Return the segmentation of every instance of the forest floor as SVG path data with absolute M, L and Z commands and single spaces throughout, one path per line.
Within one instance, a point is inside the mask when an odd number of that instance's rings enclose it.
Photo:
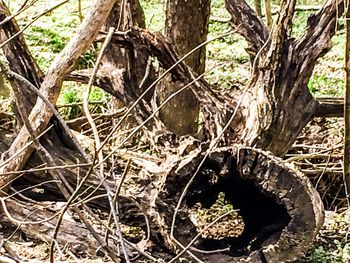
M 325 223 L 317 237 L 314 246 L 304 258 L 297 262 L 348 262 L 350 259 L 350 243 L 348 239 L 350 231 L 350 211 L 342 192 L 343 187 L 342 174 L 335 171 L 341 171 L 341 149 L 339 146 L 342 142 L 341 134 L 339 131 L 342 122 L 337 119 L 330 120 L 321 119 L 316 120 L 306 127 L 303 133 L 298 139 L 293 148 L 286 156 L 286 160 L 291 162 L 301 169 L 309 172 L 309 177 L 317 188 L 323 198 L 326 209 Z M 29 262 L 47 262 L 49 255 L 49 245 L 45 243 L 34 240 L 28 239 L 19 232 L 8 243 L 20 258 Z M 207 225 L 220 215 L 228 211 L 232 206 L 219 197 L 216 203 L 209 209 L 204 209 L 193 207 L 192 212 L 193 216 L 192 220 L 197 226 L 199 231 L 203 230 Z M 237 236 L 242 232 L 244 226 L 241 220 L 237 215 L 233 214 L 226 218 L 223 223 L 217 223 L 208 229 L 203 233 L 202 237 L 207 238 L 213 237 L 218 239 L 224 235 Z M 107 258 L 96 258 L 92 254 L 79 259 L 71 253 L 60 252 L 55 252 L 55 258 L 57 262 L 110 262 Z M 2 231 L 6 230 L 8 236 L 16 229 L 10 228 L 6 229 L 4 225 Z M 135 262 L 148 262 L 143 260 Z

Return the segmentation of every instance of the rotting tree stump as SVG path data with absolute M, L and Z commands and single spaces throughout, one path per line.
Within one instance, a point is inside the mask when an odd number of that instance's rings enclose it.
M 222 254 L 202 255 L 197 256 L 206 262 L 285 262 L 293 261 L 304 255 L 311 246 L 316 235 L 323 224 L 324 216 L 323 204 L 319 195 L 305 176 L 291 166 L 267 152 L 247 147 L 236 146 L 232 148 L 223 148 L 211 153 L 193 182 L 186 197 L 186 205 L 191 208 L 196 202 L 207 208 L 211 206 L 217 198 L 219 193 L 223 192 L 227 201 L 231 202 L 243 219 L 245 226 L 243 233 L 237 238 L 226 238 L 218 240 L 203 239 L 196 242 L 196 248 L 208 250 L 215 250 L 229 248 L 229 252 Z M 162 213 L 166 225 L 170 226 L 173 213 L 182 188 L 193 174 L 203 157 L 203 153 L 199 153 L 189 161 L 188 159 L 173 168 L 167 177 L 164 190 L 159 197 L 157 205 Z M 181 208 L 174 235 L 185 247 L 191 239 L 189 233 L 194 231 L 186 223 L 185 210 Z M 184 233 L 188 234 L 185 238 Z

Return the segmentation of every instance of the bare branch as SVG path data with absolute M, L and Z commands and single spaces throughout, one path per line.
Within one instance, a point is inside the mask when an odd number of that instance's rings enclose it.
M 262 21 L 257 15 L 255 11 L 243 0 L 226 0 L 225 3 L 227 9 L 231 15 L 231 21 L 233 26 L 237 28 L 237 32 L 245 38 L 248 43 L 248 47 L 247 52 L 254 58 L 256 54 L 261 48 L 267 39 L 268 37 L 269 31 Z
M 309 17 L 307 25 L 307 29 L 305 35 L 296 41 L 296 47 L 298 51 L 300 60 L 308 60 L 308 63 L 315 63 L 316 60 L 327 52 L 332 46 L 331 41 L 331 37 L 335 34 L 336 26 L 336 22 L 337 16 L 341 16 L 344 11 L 344 0 L 328 0 L 324 5 L 320 11 L 316 14 Z M 301 52 L 305 50 L 311 50 L 314 52 Z
M 64 77 L 73 69 L 76 62 L 80 56 L 90 45 L 96 37 L 106 18 L 113 6 L 116 0 L 102 0 L 96 2 L 91 12 L 84 21 L 77 33 L 68 44 L 51 65 L 45 78 L 41 86 L 42 93 L 51 103 L 55 104 L 58 98 L 63 80 Z M 42 99 L 38 99 L 37 102 L 29 116 L 29 120 L 32 125 L 35 132 L 34 136 L 42 132 L 46 127 L 53 113 Z M 0 170 L 0 173 L 17 170 L 21 168 L 29 157 L 34 148 L 28 148 Z M 25 128 L 22 128 L 18 136 L 9 149 L 9 154 L 10 156 L 30 140 L 30 136 L 28 132 Z M 11 176 L 2 176 L 0 179 L 0 186 L 6 184 L 11 178 Z
M 267 57 L 267 61 L 270 61 L 272 55 L 276 58 L 281 57 L 284 51 L 284 48 L 288 39 L 291 30 L 292 22 L 296 0 L 287 0 L 282 2 L 279 14 L 275 24 L 272 29 L 271 36 L 271 43 Z M 276 59 L 272 58 L 273 62 Z

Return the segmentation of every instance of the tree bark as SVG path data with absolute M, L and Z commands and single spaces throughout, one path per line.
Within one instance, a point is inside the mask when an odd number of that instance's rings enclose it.
M 129 92 L 134 92 L 139 95 L 143 92 L 139 90 L 139 85 L 144 77 L 147 66 L 148 56 L 143 51 L 138 51 L 134 54 L 135 51 L 119 47 L 112 43 L 110 43 L 104 55 L 102 62 L 102 66 L 105 64 L 111 64 L 116 68 L 124 69 L 128 84 L 128 85 L 120 88 L 128 89 L 125 93 Z M 143 11 L 138 0 L 130 0 L 116 3 L 108 17 L 104 26 L 106 32 L 110 27 L 114 27 L 118 31 L 126 31 L 133 27 L 145 28 L 145 20 Z M 131 103 L 122 97 L 119 98 L 124 100 L 123 102 L 127 105 Z
M 40 240 L 49 243 L 51 242 L 58 216 L 57 211 L 53 211 L 49 209 L 44 209 L 42 206 L 35 204 L 28 205 L 26 202 L 20 201 L 7 200 L 5 203 L 8 211 L 14 219 L 18 220 L 16 223 L 8 218 L 4 211 L 0 211 L 0 214 L 3 219 L 1 223 L 4 224 L 13 224 L 18 226 L 26 233 L 27 237 L 31 238 L 35 240 Z M 57 240 L 58 243 L 67 250 L 77 255 L 84 253 L 84 256 L 95 255 L 98 244 L 94 238 L 91 235 L 88 229 L 81 223 L 70 220 L 63 220 Z M 113 249 L 117 249 L 117 246 L 111 241 L 110 245 Z M 30 221 L 35 223 L 20 224 L 21 221 L 26 222 Z M 36 222 L 47 220 L 45 222 L 37 224 Z M 103 238 L 103 233 L 99 233 L 102 240 Z
M 306 124 L 314 117 L 318 107 L 318 103 L 312 96 L 306 86 L 318 58 L 325 54 L 331 47 L 330 37 L 334 35 L 335 31 L 336 15 L 338 11 L 343 12 L 343 3 L 329 0 L 323 7 L 318 14 L 309 17 L 306 33 L 303 37 L 294 40 L 290 36 L 290 29 L 295 7 L 295 1 L 283 1 L 276 23 L 269 37 L 264 34 L 259 38 L 255 37 L 262 31 L 257 27 L 248 27 L 259 19 L 255 16 L 247 16 L 247 23 L 241 24 L 239 33 L 248 40 L 249 48 L 253 63 L 252 75 L 247 96 L 245 107 L 248 111 L 245 117 L 245 125 L 241 137 L 244 144 L 268 150 L 277 155 L 283 155 L 290 147 Z M 240 0 L 226 0 L 226 5 L 232 16 L 233 23 L 238 26 L 237 16 L 241 17 L 240 10 L 249 10 L 249 7 Z
M 344 136 L 344 156 L 343 161 L 344 159 L 344 173 L 345 191 L 347 195 L 347 199 L 349 204 L 350 180 L 350 50 L 350 10 L 350 4 L 348 1 L 345 10 L 346 10 L 345 14 L 346 20 L 346 41 L 345 60 L 346 82 L 345 94 L 344 121 L 345 119 Z
M 198 0 L 185 1 L 175 0 L 168 0 L 166 10 L 166 20 L 165 35 L 170 43 L 174 46 L 177 53 L 182 57 L 207 39 L 209 18 L 210 14 L 210 0 L 196 1 Z M 162 108 L 159 114 L 160 118 L 168 129 L 179 135 L 190 134 L 195 135 L 198 131 L 199 125 L 198 121 L 199 115 L 199 106 L 196 98 L 191 90 L 185 90 L 179 94 Z M 157 96 L 159 103 L 163 102 L 167 97 L 181 88 L 184 84 L 172 80 L 170 77 L 168 77 L 158 85 L 157 92 Z M 195 72 L 199 74 L 203 73 L 205 69 L 206 47 L 201 47 L 184 62 Z
M 174 235 L 184 245 L 191 241 L 198 231 L 189 219 L 189 208 L 198 203 L 207 208 L 213 204 L 220 192 L 225 193 L 225 199 L 235 207 L 243 218 L 245 225 L 244 231 L 239 238 L 201 239 L 193 246 L 202 249 L 217 249 L 231 247 L 231 252 L 215 256 L 232 263 L 251 256 L 261 263 L 265 257 L 270 263 L 298 258 L 309 248 L 323 221 L 323 213 L 322 202 L 307 178 L 269 153 L 247 147 L 237 146 L 220 149 L 213 152 L 203 165 L 185 197 L 185 201 L 177 216 Z M 130 171 L 119 195 L 120 219 L 125 224 L 146 229 L 145 215 L 149 218 L 151 240 L 158 246 L 165 246 L 170 249 L 177 247 L 170 236 L 170 228 L 173 214 L 183 188 L 194 173 L 205 154 L 198 148 L 182 157 L 171 157 L 151 172 L 148 167 L 157 167 L 156 163 L 145 162 L 142 170 Z M 18 191 L 30 185 L 47 182 L 38 188 L 44 188 L 42 193 L 33 192 L 29 189 L 21 193 L 33 199 L 58 201 L 60 196 L 56 183 L 49 183 L 47 174 L 37 172 L 35 176 L 30 173 L 13 185 Z M 43 141 L 49 152 L 55 156 L 57 165 L 76 164 L 78 155 L 58 144 L 54 145 Z M 22 228 L 29 236 L 49 241 L 53 228 L 45 224 L 39 227 L 48 235 L 41 236 L 37 229 L 25 224 Z M 92 175 L 81 190 L 82 198 L 89 195 L 100 183 L 98 178 Z M 11 213 L 15 218 L 30 221 L 25 218 L 28 214 L 22 206 L 8 202 Z M 74 188 L 77 182 L 77 169 L 67 167 L 62 170 L 65 177 Z M 108 211 L 108 200 L 104 197 L 87 203 L 92 207 Z M 87 237 L 87 241 L 82 247 L 75 247 L 78 252 L 82 248 L 92 251 L 96 248 L 96 242 Z M 64 223 L 62 227 L 62 234 L 58 240 L 61 245 L 70 237 L 65 229 L 71 226 Z M 40 159 L 33 155 L 27 168 L 40 166 Z M 0 151 L 4 150 L 1 145 L 9 145 L 8 136 L 4 135 L 0 140 Z M 120 185 L 120 177 L 112 179 L 109 175 L 107 179 L 112 185 Z M 213 258 L 207 255 L 200 255 L 203 261 L 210 262 Z M 89 236 L 84 226 L 78 226 L 83 236 Z M 81 166 L 78 171 L 84 175 L 88 166 Z M 82 239 L 71 239 L 73 244 L 81 244 Z M 96 196 L 104 193 L 102 188 L 95 192 Z M 132 202 L 133 200 L 142 205 L 141 209 Z M 162 191 L 158 192 L 157 187 L 161 187 Z M 49 214 L 40 212 L 40 216 Z M 134 162 L 142 165 L 143 161 L 139 162 Z M 300 222 L 309 222 L 301 225 Z M 263 252 L 258 254 L 257 249 Z M 133 189 L 131 193 L 129 186 Z
M 5 55 L 9 64 L 10 69 L 24 77 L 32 83 L 35 87 L 39 88 L 44 77 L 44 75 L 36 62 L 29 51 L 22 34 L 19 34 L 15 40 L 11 41 L 3 47 L 3 52 Z M 16 34 L 20 31 L 19 27 L 15 20 L 16 19 L 12 19 L 0 27 L 0 42 L 3 43 Z M 28 89 L 21 89 L 23 95 L 26 99 L 26 103 L 24 106 L 27 112 L 30 112 L 35 103 L 36 95 Z M 10 14 L 8 8 L 1 1 L 0 6 L 0 21 L 4 21 Z M 20 124 L 22 125 L 21 121 L 19 117 L 19 111 L 14 104 L 15 113 Z M 15 80 L 14 85 L 21 86 L 21 83 Z
M 245 225 L 243 233 L 237 238 L 211 239 L 203 239 L 196 242 L 196 248 L 216 250 L 230 248 L 228 253 L 210 256 L 203 255 L 202 260 L 206 262 L 217 260 L 224 262 L 291 262 L 302 256 L 312 244 L 313 240 L 323 224 L 324 217 L 322 200 L 307 178 L 267 152 L 237 145 L 236 147 L 215 150 L 206 160 L 194 180 L 184 201 L 183 206 L 191 207 L 199 202 L 203 207 L 208 208 L 216 201 L 220 192 L 225 193 L 225 199 L 230 202 L 242 217 Z M 157 205 L 161 217 L 159 221 L 166 222 L 165 226 L 170 226 L 174 211 L 181 194 L 174 186 L 184 187 L 193 175 L 204 155 L 199 152 L 182 160 L 170 170 L 162 192 L 158 200 Z M 174 227 L 174 236 L 185 246 L 191 241 L 196 232 L 195 228 L 187 220 L 186 213 L 187 209 L 181 209 L 178 213 L 178 218 Z M 162 228 L 163 237 L 170 232 L 170 228 Z M 303 225 L 299 222 L 309 222 Z
M 50 67 L 41 85 L 41 90 L 44 96 L 54 105 L 57 101 L 63 79 L 73 68 L 77 60 L 80 56 L 90 45 L 96 37 L 106 18 L 112 8 L 115 1 L 113 0 L 105 0 L 101 1 L 97 1 L 91 12 L 76 34 L 76 37 L 71 40 L 65 48 L 55 60 Z M 52 115 L 52 113 L 48 106 L 40 99 L 38 99 L 29 116 L 29 121 L 33 126 L 32 128 L 35 132 L 34 136 L 38 136 L 46 127 Z M 33 150 L 33 147 L 27 147 L 25 150 L 18 154 L 15 158 L 5 165 L 0 168 L 0 174 L 9 171 L 15 171 L 21 169 L 29 157 Z M 7 153 L 10 156 L 15 155 L 17 151 L 27 144 L 31 141 L 31 136 L 25 127 L 23 127 L 10 148 Z M 13 176 L 0 176 L 0 187 L 4 186 L 13 179 Z

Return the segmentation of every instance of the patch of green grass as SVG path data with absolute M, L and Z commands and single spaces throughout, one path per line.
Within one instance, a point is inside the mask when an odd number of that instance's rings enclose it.
M 335 214 L 337 213 L 332 213 L 327 216 L 323 229 L 327 231 L 324 232 L 325 238 L 320 239 L 322 244 L 316 245 L 311 251 L 311 262 L 316 263 L 335 263 L 350 262 L 350 245 L 347 239 L 347 235 L 345 234 L 349 231 L 350 219 L 350 210 L 344 211 L 346 212 Z M 339 233 L 339 235 L 334 236 L 332 233 Z
M 316 12 L 312 11 L 296 11 L 294 16 L 292 30 L 292 36 L 297 37 L 297 36 L 301 36 L 305 33 L 308 17 L 312 14 Z
M 145 14 L 146 28 L 147 28 L 153 31 L 158 31 L 162 32 L 164 30 L 165 22 L 165 1 L 161 0 L 142 0 L 144 1 L 140 1 Z
M 69 38 L 48 27 L 43 27 L 35 25 L 30 28 L 31 29 L 25 32 L 25 36 L 28 44 L 31 48 L 30 49 L 40 67 L 45 71 L 46 71 L 54 59 L 57 54 L 63 49 L 67 42 L 68 42 Z
M 89 68 L 93 68 L 94 66 L 97 55 L 97 53 L 99 49 L 99 45 L 96 43 L 94 44 L 92 44 L 88 50 L 80 57 L 77 67 L 76 66 L 77 70 Z
M 343 96 L 344 92 L 345 84 L 345 80 L 341 78 L 331 77 L 333 76 L 329 77 L 326 75 L 322 75 L 314 74 L 310 79 L 308 85 L 310 92 L 316 96 L 326 96 L 324 95 L 338 97 Z
M 207 46 L 207 68 L 211 68 L 212 66 L 225 61 L 225 66 L 214 70 L 208 75 L 206 79 L 219 89 L 226 89 L 231 87 L 233 79 L 235 82 L 237 77 L 242 77 L 234 72 L 240 65 L 249 63 L 249 57 L 245 49 L 247 45 L 244 39 L 237 34 L 233 34 L 211 42 Z M 212 38 L 232 29 L 229 24 L 210 20 L 209 27 L 209 33 L 208 38 Z M 230 16 L 225 7 L 224 1 L 212 0 L 211 7 L 212 17 L 229 18 Z
M 64 105 L 78 103 L 82 103 L 84 98 L 85 86 L 72 82 L 65 82 L 62 88 L 57 104 L 60 105 Z M 83 105 L 78 105 L 80 106 L 66 107 L 60 109 L 60 113 L 67 119 L 71 119 L 79 117 L 83 115 Z M 89 98 L 89 101 L 106 101 L 106 102 L 110 100 L 110 95 L 101 89 L 97 87 L 92 87 Z M 91 106 L 90 110 L 95 111 L 96 106 Z
M 80 89 L 72 83 L 65 83 L 65 84 L 58 100 L 58 104 L 63 105 L 75 103 L 79 103 L 83 101 L 83 95 L 81 89 Z M 78 117 L 82 115 L 82 107 L 78 106 L 74 107 L 66 107 L 61 109 L 60 112 L 62 116 L 67 119 L 72 119 Z
M 77 12 L 78 6 L 76 1 L 71 1 L 50 12 L 44 16 L 40 17 L 34 24 L 24 31 L 24 36 L 29 47 L 34 57 L 43 71 L 46 71 L 56 56 L 65 46 L 76 31 L 80 23 Z M 17 18 L 20 27 L 23 27 L 29 23 L 35 15 L 39 14 L 60 2 L 57 0 L 48 1 L 38 0 L 35 4 Z M 10 8 L 14 13 L 24 1 L 12 0 Z M 91 1 L 84 0 L 82 1 L 84 14 L 86 15 L 92 3 Z

